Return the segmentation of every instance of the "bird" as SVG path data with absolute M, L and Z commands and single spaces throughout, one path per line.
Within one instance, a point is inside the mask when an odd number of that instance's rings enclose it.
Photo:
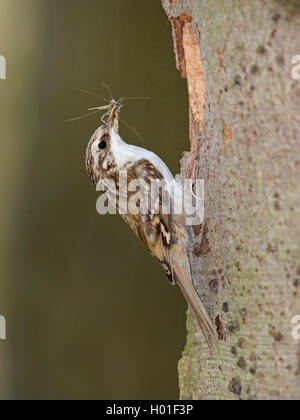
M 128 224 L 150 253 L 154 257 L 158 260 L 167 278 L 172 285 L 178 285 L 193 313 L 209 347 L 211 346 L 211 338 L 217 340 L 216 331 L 205 307 L 193 285 L 191 272 L 187 249 L 188 238 L 184 214 L 177 214 L 174 210 L 178 194 L 182 194 L 181 184 L 173 175 L 166 164 L 154 153 L 143 148 L 128 144 L 121 138 L 118 132 L 118 119 L 122 102 L 112 101 L 110 110 L 102 120 L 102 124 L 93 134 L 88 144 L 86 154 L 86 170 L 90 180 L 98 192 L 105 193 L 110 200 L 115 201 L 116 208 L 124 220 Z M 128 204 L 134 195 L 133 191 L 124 190 L 120 184 L 120 173 L 126 174 L 127 188 L 132 180 L 142 181 L 144 188 L 150 191 L 154 181 L 162 182 L 166 186 L 164 195 L 159 188 L 156 200 L 156 211 L 136 212 L 128 205 L 127 212 L 120 209 L 120 204 L 123 199 Z M 164 212 L 163 208 L 166 196 L 170 202 L 170 212 Z

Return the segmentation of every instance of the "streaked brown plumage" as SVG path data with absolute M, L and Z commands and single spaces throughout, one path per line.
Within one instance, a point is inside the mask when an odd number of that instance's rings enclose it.
M 164 198 L 160 191 L 158 206 L 159 210 L 158 214 L 140 214 L 134 214 L 129 210 L 127 214 L 120 214 L 140 239 L 152 256 L 156 257 L 160 263 L 167 277 L 172 284 L 178 284 L 182 292 L 193 311 L 208 344 L 210 343 L 210 337 L 216 338 L 216 331 L 202 302 L 192 284 L 190 267 L 186 249 L 187 237 L 185 226 L 185 216 L 175 214 L 171 210 L 170 214 L 163 214 L 162 207 Z M 147 188 L 151 189 L 151 180 L 160 180 L 170 184 L 177 183 L 167 167 L 157 156 L 147 150 L 126 144 L 115 131 L 112 124 L 105 124 L 96 130 L 88 145 L 86 157 L 86 167 L 89 178 L 98 191 L 104 191 L 112 201 L 114 196 L 110 190 L 109 180 L 115 182 L 117 194 L 116 204 L 118 211 L 122 192 L 119 187 L 120 177 L 120 171 L 127 171 L 128 184 L 135 179 L 144 180 Z M 128 202 L 134 193 L 127 190 Z M 173 197 L 170 197 L 172 203 Z

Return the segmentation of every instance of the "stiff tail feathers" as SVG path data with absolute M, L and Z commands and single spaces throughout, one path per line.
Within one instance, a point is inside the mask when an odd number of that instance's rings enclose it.
M 211 336 L 217 342 L 217 336 L 216 331 L 209 316 L 205 307 L 193 286 L 187 273 L 184 267 L 173 267 L 175 276 L 178 284 L 181 290 L 192 310 L 196 318 L 200 328 L 204 336 L 209 347 L 211 346 Z

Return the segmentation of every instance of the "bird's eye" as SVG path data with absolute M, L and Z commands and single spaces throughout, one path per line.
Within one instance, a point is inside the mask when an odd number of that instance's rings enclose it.
M 107 146 L 107 142 L 103 140 L 104 141 L 102 141 L 98 144 L 98 148 L 101 150 L 104 150 Z

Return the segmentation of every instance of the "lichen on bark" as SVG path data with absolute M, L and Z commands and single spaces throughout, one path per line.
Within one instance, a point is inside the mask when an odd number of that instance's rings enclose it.
M 224 329 L 227 339 L 209 352 L 189 311 L 187 344 L 179 365 L 180 390 L 182 399 L 300 399 L 300 345 L 291 337 L 292 318 L 300 313 L 299 282 L 295 281 L 300 271 L 300 192 L 299 183 L 300 123 L 299 119 L 300 83 L 292 78 L 292 57 L 299 54 L 300 48 L 298 16 L 290 14 L 271 0 L 215 0 L 181 0 L 175 1 L 161 0 L 172 23 L 176 55 L 179 66 L 189 47 L 181 35 L 188 20 L 198 41 L 205 84 L 203 103 L 203 127 L 202 131 L 191 111 L 191 143 L 197 176 L 205 180 L 205 223 L 191 232 L 190 251 L 194 285 L 214 320 Z M 184 173 L 190 160 L 187 155 L 182 164 Z M 173 25 L 180 20 L 179 28 Z M 201 252 L 205 243 L 206 252 Z

